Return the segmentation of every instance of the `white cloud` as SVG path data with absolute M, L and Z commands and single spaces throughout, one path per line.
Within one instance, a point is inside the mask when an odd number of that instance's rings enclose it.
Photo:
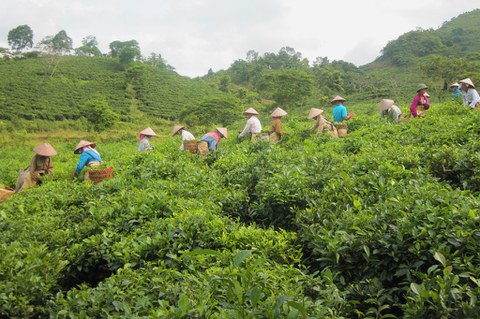
M 102 52 L 108 52 L 109 43 L 116 40 L 124 41 L 134 39 L 139 42 L 144 56 L 152 52 L 159 53 L 182 75 L 197 76 L 205 74 L 209 68 L 216 70 L 227 68 L 237 59 L 244 59 L 248 50 L 254 50 L 260 53 L 275 52 L 286 46 L 292 47 L 312 62 L 319 56 L 327 56 L 330 60 L 343 59 L 358 65 L 373 61 L 387 42 L 417 27 L 427 28 L 437 28 L 444 22 L 464 12 L 476 9 L 474 3 L 461 0 L 409 0 L 395 1 L 367 0 L 363 1 L 351 0 L 321 1 L 311 0 L 91 0 L 6 0 L 0 13 L 0 47 L 8 47 L 7 37 L 9 30 L 26 23 L 34 30 L 34 41 L 37 43 L 47 36 L 64 29 L 78 47 L 85 36 L 92 35 L 96 37 Z

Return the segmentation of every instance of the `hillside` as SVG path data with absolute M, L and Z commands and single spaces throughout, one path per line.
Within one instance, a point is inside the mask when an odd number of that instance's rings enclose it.
M 109 106 L 118 116 L 122 121 L 128 121 L 133 104 L 147 116 L 172 119 L 177 117 L 181 112 L 195 104 L 201 99 L 207 96 L 221 96 L 225 94 L 214 87 L 180 76 L 173 72 L 143 64 L 124 70 L 115 58 L 65 56 L 58 59 L 58 65 L 54 70 L 52 58 L 33 58 L 14 60 L 0 60 L 0 105 L 2 110 L 0 118 L 8 120 L 17 117 L 31 120 L 36 119 L 54 120 L 75 119 L 85 116 L 86 106 L 90 100 L 106 100 Z

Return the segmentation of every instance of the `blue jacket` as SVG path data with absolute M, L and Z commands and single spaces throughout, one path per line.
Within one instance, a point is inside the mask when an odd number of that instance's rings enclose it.
M 78 175 L 80 172 L 88 163 L 93 162 L 102 162 L 100 155 L 95 152 L 91 150 L 87 150 L 87 151 L 82 152 L 78 163 L 75 172 Z

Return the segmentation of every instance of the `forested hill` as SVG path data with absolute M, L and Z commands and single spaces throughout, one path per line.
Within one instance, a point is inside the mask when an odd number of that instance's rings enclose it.
M 475 10 L 462 14 L 457 17 L 443 23 L 441 27 L 435 30 L 433 29 L 424 30 L 420 29 L 411 31 L 404 34 L 397 39 L 389 42 L 384 48 L 382 54 L 378 59 L 380 61 L 390 61 L 394 64 L 399 65 L 408 65 L 417 62 L 417 59 L 423 57 L 433 54 L 437 54 L 443 56 L 472 59 L 480 60 L 480 9 Z
M 174 72 L 163 68 L 154 67 L 143 63 L 133 64 L 125 69 L 116 59 L 104 57 L 89 57 L 65 56 L 4 60 L 0 60 L 0 101 L 1 109 L 0 118 L 7 120 L 14 118 L 57 120 L 69 119 L 88 118 L 101 107 L 103 111 L 108 110 L 118 119 L 128 121 L 133 108 L 143 111 L 147 115 L 169 119 L 178 117 L 181 112 L 207 97 L 217 97 L 225 95 L 220 90 L 205 83 L 180 76 Z

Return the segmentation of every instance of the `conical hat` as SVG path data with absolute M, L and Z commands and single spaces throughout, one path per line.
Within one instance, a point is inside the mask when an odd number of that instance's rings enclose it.
M 177 131 L 179 131 L 184 128 L 184 126 L 178 125 L 174 125 L 172 132 L 172 136 L 173 136 L 179 132 Z
M 139 133 L 147 136 L 157 136 L 153 130 L 149 127 L 146 128 Z
M 95 149 L 96 145 L 94 142 L 90 142 L 85 140 L 80 140 L 80 141 L 77 145 L 74 152 L 76 154 L 80 154 L 81 147 L 82 148 L 86 146 L 90 146 Z
M 324 111 L 324 110 L 316 108 L 311 108 L 310 112 L 308 116 L 308 119 L 312 119 L 318 116 L 319 115 L 321 115 Z
M 394 104 L 394 100 L 388 99 L 382 99 L 380 103 L 379 104 L 379 109 L 382 111 L 384 111 L 388 109 Z
M 464 83 L 469 85 L 474 88 L 475 88 L 475 86 L 470 78 L 465 78 L 467 79 L 460 80 L 459 83 Z
M 346 99 L 342 97 L 337 95 L 336 97 L 331 100 L 331 104 L 332 103 L 336 101 L 347 101 Z
M 34 148 L 33 150 L 36 154 L 47 157 L 54 156 L 57 154 L 56 150 L 48 143 L 44 143 Z
M 428 89 L 428 86 L 426 84 L 422 83 L 421 83 L 419 84 L 418 84 L 416 92 L 418 92 L 423 89 Z
M 424 96 L 428 98 L 429 97 L 431 96 L 427 93 L 425 93 Z
M 244 110 L 244 114 L 251 114 L 256 115 L 260 114 L 253 108 L 252 107 L 248 108 L 245 112 Z
M 227 133 L 228 135 L 227 128 L 223 128 L 223 127 L 221 128 L 216 128 L 217 132 L 218 130 L 224 138 L 227 138 Z
M 460 86 L 458 82 L 456 82 L 452 84 L 451 83 L 450 88 L 456 87 L 459 87 Z
M 288 114 L 288 113 L 279 107 L 278 107 L 272 112 L 271 117 L 282 117 Z

